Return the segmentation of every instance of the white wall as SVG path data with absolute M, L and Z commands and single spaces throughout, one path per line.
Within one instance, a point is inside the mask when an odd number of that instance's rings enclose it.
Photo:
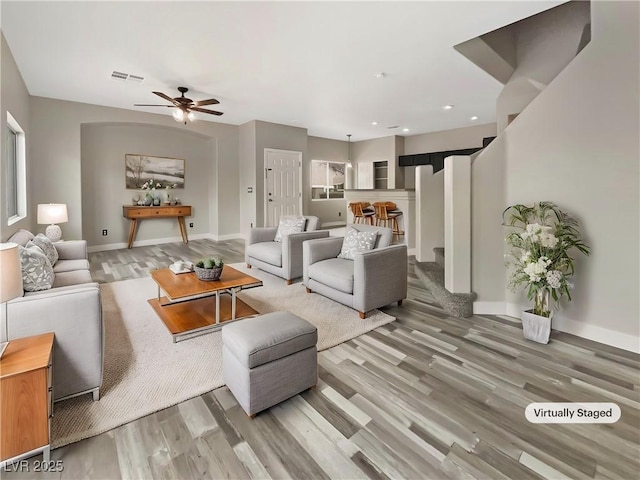
M 460 128 L 405 137 L 404 142 L 404 151 L 406 155 L 416 154 L 477 147 L 482 147 L 482 140 L 486 137 L 491 137 L 496 135 L 496 123 L 489 123 Z M 404 167 L 404 176 L 405 188 L 415 188 L 415 171 L 416 167 Z
M 593 248 L 591 257 L 577 256 L 573 301 L 554 315 L 554 328 L 637 351 L 640 337 L 639 279 L 640 163 L 639 73 L 640 43 L 639 24 L 640 4 L 633 2 L 592 2 L 592 40 L 581 52 L 474 163 L 473 186 L 484 191 L 498 190 L 502 178 L 493 176 L 504 170 L 504 203 L 497 206 L 497 196 L 479 208 L 474 191 L 473 269 L 474 289 L 482 301 L 495 300 L 494 291 L 488 286 L 505 282 L 503 241 L 504 231 L 499 225 L 501 210 L 508 205 L 546 200 L 554 202 L 579 219 L 585 242 Z M 503 297 L 509 303 L 524 306 L 528 303 L 522 296 L 504 292 Z M 500 242 L 500 251 L 485 248 L 488 241 Z M 482 238 L 477 238 L 480 226 Z
M 433 165 L 415 166 L 416 176 L 415 194 L 416 198 L 416 261 L 421 262 L 435 262 L 434 248 L 444 248 L 444 169 L 433 175 Z

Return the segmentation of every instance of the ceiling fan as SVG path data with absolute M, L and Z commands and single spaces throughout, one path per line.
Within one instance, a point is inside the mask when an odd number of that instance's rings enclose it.
M 161 92 L 154 91 L 153 93 L 158 96 L 171 103 L 171 105 L 143 104 L 134 104 L 134 106 L 153 106 L 174 108 L 173 116 L 176 121 L 187 123 L 187 119 L 193 121 L 195 118 L 194 111 L 197 112 L 210 114 L 218 116 L 223 115 L 223 112 L 208 110 L 200 107 L 207 105 L 219 104 L 218 99 L 212 99 L 196 101 L 186 97 L 185 96 L 189 89 L 185 87 L 178 87 L 178 91 L 181 92 L 181 96 L 172 98 Z

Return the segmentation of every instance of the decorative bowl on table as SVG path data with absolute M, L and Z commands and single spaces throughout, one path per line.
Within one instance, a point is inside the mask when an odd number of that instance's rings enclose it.
M 224 262 L 220 257 L 208 257 L 197 261 L 194 265 L 194 270 L 199 280 L 206 281 L 212 281 L 219 280 L 223 270 Z

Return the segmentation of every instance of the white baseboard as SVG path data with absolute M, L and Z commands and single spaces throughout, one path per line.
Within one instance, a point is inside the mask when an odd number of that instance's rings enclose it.
M 601 327 L 560 317 L 561 318 L 554 318 L 552 324 L 553 329 L 574 335 L 618 348 L 636 353 L 640 353 L 640 339 L 637 337 Z M 521 318 L 521 314 L 524 309 L 521 305 L 504 302 L 474 302 L 473 307 L 474 314 L 482 314 L 507 315 L 516 318 Z
M 237 239 L 245 239 L 245 236 L 239 233 L 234 233 L 236 234 L 228 234 L 220 235 L 210 234 L 208 238 L 210 238 L 214 240 L 215 241 L 223 241 Z
M 216 241 L 223 241 L 235 239 L 242 239 L 244 238 L 242 234 L 237 234 L 215 235 L 208 233 L 201 234 L 193 234 L 189 235 L 189 240 L 208 239 Z M 134 241 L 133 247 L 180 242 L 182 241 L 182 237 L 178 236 L 173 237 L 156 238 L 152 239 Z M 117 243 L 89 246 L 88 247 L 88 252 L 91 253 L 102 251 L 114 250 L 127 248 L 127 242 L 119 242 Z
M 506 302 L 473 302 L 473 313 L 477 314 L 506 315 Z

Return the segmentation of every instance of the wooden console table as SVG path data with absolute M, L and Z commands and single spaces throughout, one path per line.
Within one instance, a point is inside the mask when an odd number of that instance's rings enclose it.
M 184 217 L 191 215 L 192 207 L 187 205 L 163 206 L 133 206 L 123 205 L 123 216 L 131 221 L 128 242 L 128 249 L 132 248 L 136 233 L 139 221 L 144 219 L 163 218 L 177 218 L 178 223 L 183 241 L 186 244 L 188 240 Z

